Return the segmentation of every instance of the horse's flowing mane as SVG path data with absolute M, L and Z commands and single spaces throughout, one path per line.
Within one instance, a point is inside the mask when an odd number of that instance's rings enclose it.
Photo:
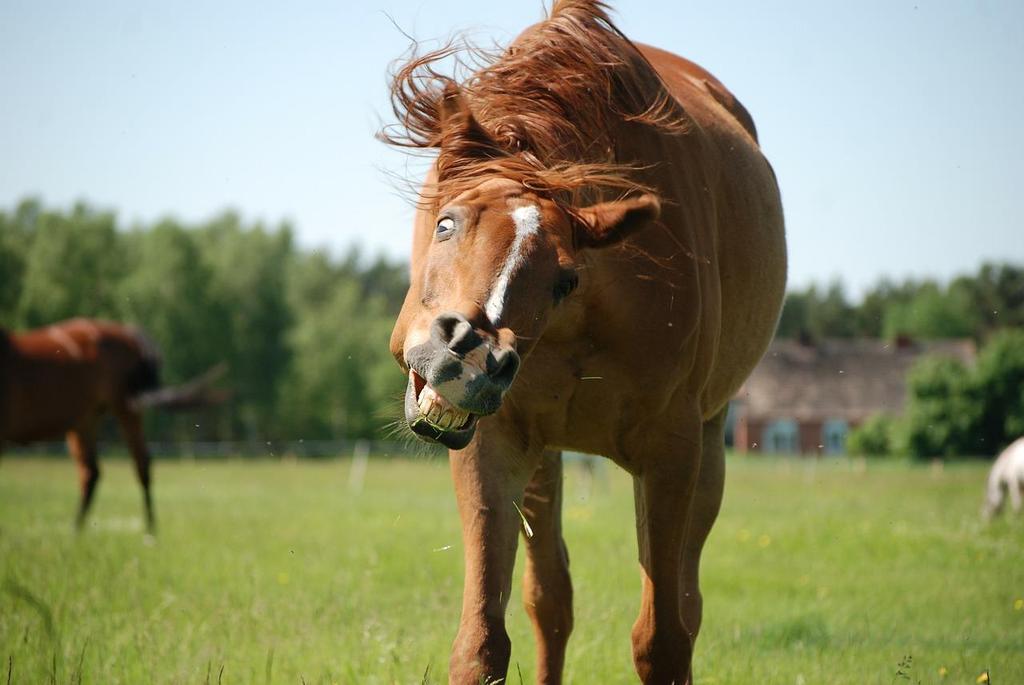
M 398 122 L 380 132 L 383 141 L 409 149 L 438 149 L 438 185 L 424 192 L 428 203 L 451 198 L 478 183 L 482 175 L 499 174 L 565 203 L 582 191 L 611 191 L 620 194 L 648 190 L 637 180 L 632 160 L 620 161 L 615 159 L 615 130 L 627 121 L 674 133 L 685 130 L 688 120 L 653 68 L 610 19 L 607 5 L 599 0 L 556 0 L 548 18 L 527 30 L 506 51 L 489 53 L 473 47 L 450 44 L 422 55 L 413 53 L 394 73 L 391 89 L 393 110 Z M 452 75 L 441 73 L 441 61 L 454 61 Z

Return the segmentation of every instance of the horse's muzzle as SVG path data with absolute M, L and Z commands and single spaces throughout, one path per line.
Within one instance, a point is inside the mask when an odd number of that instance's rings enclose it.
M 495 413 L 500 408 L 503 396 L 510 386 L 519 368 L 520 357 L 510 344 L 500 344 L 477 332 L 464 316 L 456 312 L 441 314 L 433 323 L 428 341 L 410 349 L 405 358 L 410 370 L 405 400 L 405 417 L 412 431 L 424 439 L 438 442 L 452 449 L 463 449 L 475 434 L 476 418 Z

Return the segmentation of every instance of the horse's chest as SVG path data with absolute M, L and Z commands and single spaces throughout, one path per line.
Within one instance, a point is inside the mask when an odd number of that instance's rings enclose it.
M 654 415 L 667 394 L 656 386 L 663 379 L 639 371 L 634 365 L 621 363 L 621 357 L 613 350 L 602 349 L 591 341 L 583 341 L 572 345 L 543 347 L 531 357 L 514 389 L 513 403 L 523 415 L 527 426 L 546 446 L 614 456 L 618 452 L 622 434 L 645 423 L 645 418 Z

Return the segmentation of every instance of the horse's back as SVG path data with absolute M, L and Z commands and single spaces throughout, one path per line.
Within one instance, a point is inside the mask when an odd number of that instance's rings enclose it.
M 149 343 L 135 327 L 114 322 L 81 318 L 74 318 L 15 335 L 16 344 L 22 356 L 39 360 L 60 361 L 68 360 L 93 364 L 111 363 L 111 356 L 129 358 L 147 356 Z
M 691 115 L 700 118 L 699 113 L 694 111 L 695 105 L 701 108 L 710 106 L 709 100 L 715 102 L 729 114 L 735 122 L 756 142 L 757 138 L 756 126 L 751 115 L 735 95 L 720 81 L 712 74 L 697 63 L 663 49 L 643 44 L 635 44 L 638 49 L 656 71 L 670 92 Z
M 1016 483 L 1024 484 L 1024 437 L 1017 439 L 1000 454 L 993 465 L 990 475 L 990 480 L 1009 484 Z

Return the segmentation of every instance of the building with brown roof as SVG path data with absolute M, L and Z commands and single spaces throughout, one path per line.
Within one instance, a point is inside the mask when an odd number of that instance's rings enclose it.
M 902 339 L 893 342 L 863 339 L 830 339 L 821 341 L 776 340 L 733 401 L 730 420 L 734 448 L 739 452 L 754 452 L 818 454 L 843 454 L 847 433 L 874 414 L 901 415 L 907 400 L 906 375 L 916 361 L 926 355 L 951 356 L 971 365 L 977 352 L 972 340 L 918 342 Z

